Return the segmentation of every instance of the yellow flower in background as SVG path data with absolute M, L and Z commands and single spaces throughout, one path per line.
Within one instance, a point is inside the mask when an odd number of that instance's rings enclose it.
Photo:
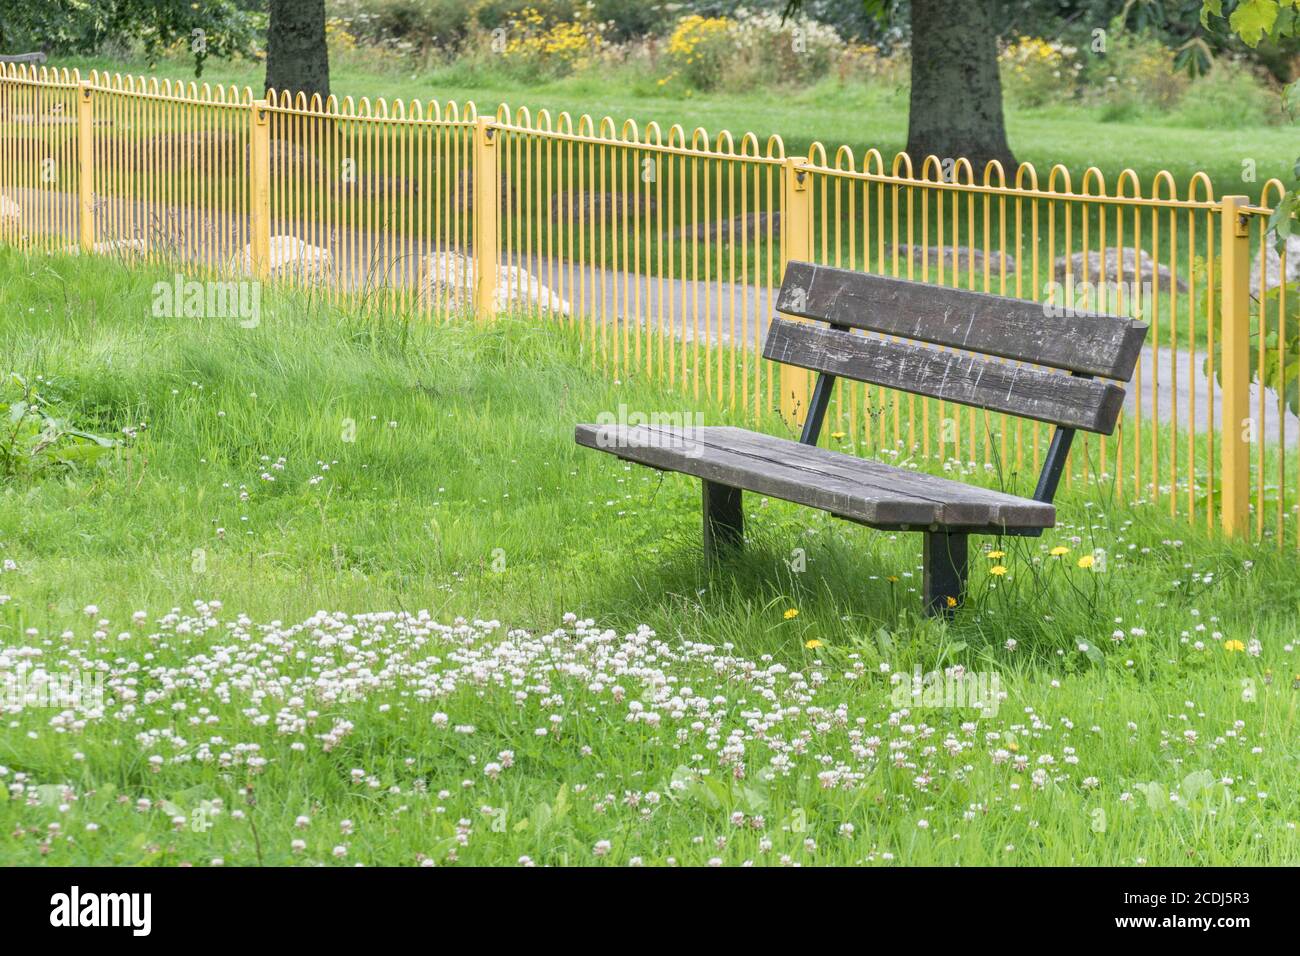
M 846 437 L 846 433 L 841 431 L 837 431 L 832 433 L 831 437 L 836 440 L 841 440 Z
M 785 611 L 783 616 L 785 620 L 790 620 L 798 616 L 799 612 L 797 608 L 790 608 Z
M 990 569 L 990 574 L 997 576 L 1001 576 L 1007 574 L 1007 568 L 1002 565 L 996 565 Z
M 894 575 L 890 575 L 886 577 L 887 581 L 891 583 L 897 583 L 900 579 Z
M 1005 557 L 1005 551 L 997 550 L 986 553 L 986 557 L 990 559 L 999 559 Z
M 1052 556 L 1059 557 L 1069 553 L 1069 548 L 1062 546 L 1058 546 L 1051 549 L 1050 553 Z
M 1095 564 L 1095 559 L 1093 555 L 1084 555 L 1078 559 L 1077 563 L 1078 567 L 1085 569 L 1091 568 Z
M 946 599 L 947 607 L 952 608 L 956 607 L 958 602 L 956 598 L 950 595 Z
M 1245 646 L 1243 642 L 1234 639 L 1227 641 L 1224 645 L 1224 649 L 1229 652 L 1241 652 L 1245 650 Z
M 815 649 L 824 646 L 822 641 L 815 639 L 809 639 L 804 646 L 808 649 Z

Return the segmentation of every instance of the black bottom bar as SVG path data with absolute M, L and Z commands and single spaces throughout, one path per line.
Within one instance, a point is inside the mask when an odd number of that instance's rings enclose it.
M 963 602 L 968 569 L 968 535 L 964 533 L 948 533 L 940 531 L 924 533 L 924 601 L 926 613 L 932 616 L 941 615 L 949 618 Z
M 726 552 L 740 549 L 743 544 L 743 524 L 742 493 L 740 489 L 703 480 L 703 541 L 706 558 L 710 560 L 716 559 Z

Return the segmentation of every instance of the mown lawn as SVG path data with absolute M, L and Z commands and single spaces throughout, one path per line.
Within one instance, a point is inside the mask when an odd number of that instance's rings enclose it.
M 633 467 L 572 444 L 573 423 L 620 412 L 702 411 L 707 424 L 728 423 L 728 414 L 630 378 L 608 381 L 569 332 L 522 322 L 428 324 L 267 293 L 255 328 L 232 319 L 156 317 L 151 286 L 167 272 L 0 251 L 0 356 L 83 430 L 136 436 L 95 467 L 5 478 L 0 493 L 0 679 L 12 686 L 19 671 L 98 672 L 105 695 L 71 708 L 32 706 L 10 692 L 0 744 L 0 863 L 650 864 L 1293 864 L 1299 862 L 1297 572 L 1291 556 L 1208 538 L 1151 506 L 1118 504 L 1110 487 L 1078 484 L 1060 504 L 1060 527 L 1039 541 L 982 539 L 969 604 L 950 626 L 918 618 L 919 539 L 870 531 L 779 502 L 747 497 L 748 552 L 712 574 L 699 559 L 698 483 Z M 960 668 L 984 681 L 983 709 L 906 692 L 912 673 Z

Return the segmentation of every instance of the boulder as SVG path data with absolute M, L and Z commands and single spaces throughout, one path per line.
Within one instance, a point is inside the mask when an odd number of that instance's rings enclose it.
M 1000 275 L 1004 264 L 1007 274 L 1013 273 L 1017 266 L 1015 259 L 1007 254 L 995 251 L 986 254 L 983 250 L 973 249 L 963 246 L 955 247 L 958 269 L 982 273 L 987 262 L 991 274 Z M 899 253 L 905 257 L 909 255 L 918 265 L 924 258 L 931 267 L 937 266 L 941 257 L 945 269 L 951 268 L 955 248 L 951 246 L 935 247 L 925 247 L 900 244 L 898 248 Z M 891 258 L 887 252 L 886 261 Z
M 419 281 L 417 302 L 422 309 L 433 310 L 445 308 L 453 311 L 472 308 L 476 277 L 474 260 L 455 252 L 440 252 L 427 255 L 423 262 L 423 273 Z M 499 265 L 495 296 L 497 311 L 524 310 L 537 310 L 556 314 L 569 315 L 570 305 L 522 268 L 511 265 Z
M 280 235 L 271 237 L 269 251 L 269 273 L 272 278 L 292 277 L 299 280 L 315 283 L 327 282 L 335 270 L 332 256 L 327 249 L 311 245 L 293 236 Z M 250 243 L 229 262 L 228 269 L 233 273 L 248 275 L 252 273 L 252 252 Z
M 1067 263 L 1075 284 L 1087 281 L 1094 284 L 1104 279 L 1108 283 L 1149 283 L 1168 293 L 1173 287 L 1172 273 L 1166 266 L 1157 264 L 1147 252 L 1129 247 L 1117 248 L 1112 247 L 1106 250 L 1103 269 L 1103 257 L 1100 251 L 1079 252 L 1067 257 L 1059 257 L 1054 264 L 1054 278 L 1059 282 L 1064 282 L 1067 272 Z M 1176 284 L 1177 291 L 1187 291 L 1188 285 L 1183 278 L 1179 277 Z
M 1271 237 L 1266 237 L 1266 246 L 1263 256 L 1254 259 L 1250 279 L 1250 287 L 1252 294 L 1257 294 L 1260 287 L 1261 272 L 1265 290 L 1271 289 L 1283 284 L 1300 280 L 1300 234 L 1292 234 L 1287 240 L 1285 248 L 1286 256 L 1286 274 L 1284 279 L 1282 273 L 1282 259 L 1276 249 Z

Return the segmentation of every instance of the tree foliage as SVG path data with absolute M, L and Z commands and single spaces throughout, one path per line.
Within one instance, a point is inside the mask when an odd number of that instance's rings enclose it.
M 201 4 L 186 0 L 22 0 L 18 2 L 0 4 L 0 53 L 37 52 L 76 54 L 95 54 L 108 42 L 128 39 L 139 43 L 145 56 L 151 61 L 176 44 L 183 43 L 194 58 L 196 75 L 200 74 L 208 56 L 226 58 L 252 50 L 258 15 L 241 8 L 234 0 L 206 0 Z
M 1275 41 L 1300 36 L 1300 0 L 1203 0 L 1201 20 L 1207 30 L 1222 30 L 1224 25 L 1250 47 L 1255 47 L 1266 38 Z M 1297 227 L 1300 216 L 1300 156 L 1293 166 L 1293 183 L 1274 209 L 1267 226 L 1275 237 L 1279 252 L 1293 233 L 1300 233 Z M 1300 78 L 1290 84 L 1284 95 L 1287 107 L 1293 116 L 1300 107 Z

